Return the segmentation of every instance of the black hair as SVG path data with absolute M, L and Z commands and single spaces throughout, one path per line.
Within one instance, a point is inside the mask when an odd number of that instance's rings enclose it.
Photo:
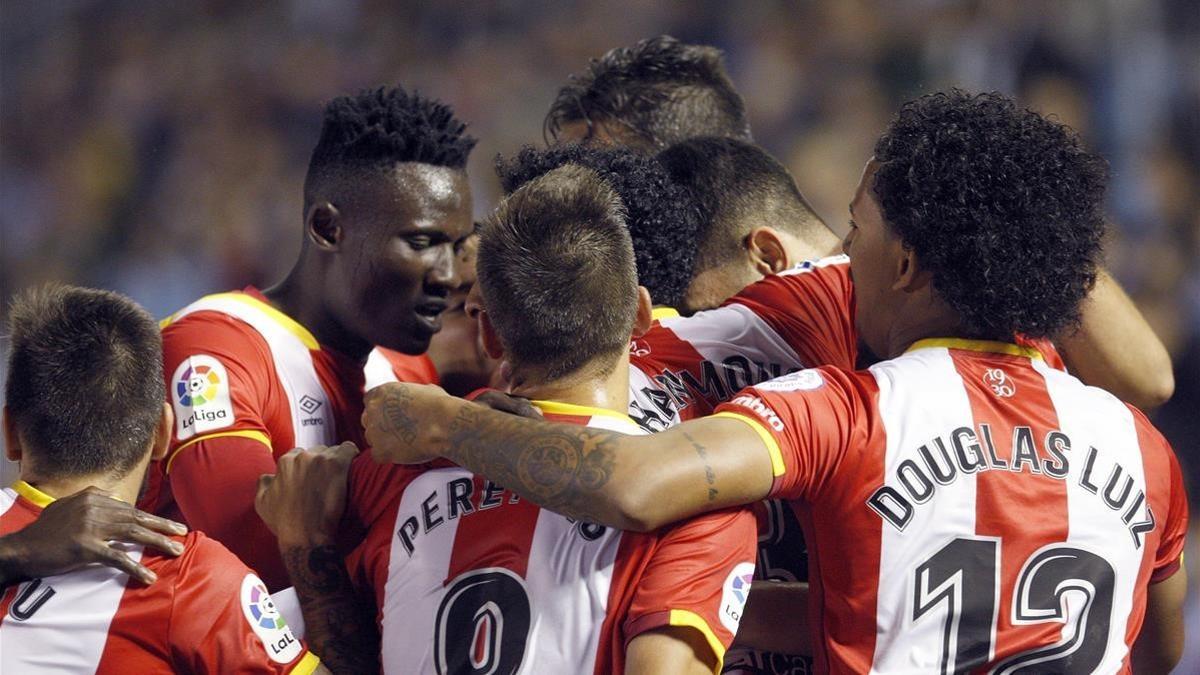
M 700 209 L 701 217 L 694 274 L 725 264 L 744 252 L 743 240 L 753 227 L 766 225 L 805 239 L 810 238 L 814 229 L 828 229 L 800 191 L 788 170 L 765 150 L 751 143 L 735 139 L 716 137 L 701 137 L 677 143 L 659 154 L 658 158 L 675 181 L 690 189 Z
M 448 105 L 415 93 L 410 94 L 398 85 L 362 91 L 355 95 L 335 98 L 325 108 L 320 137 L 312 153 L 305 181 L 306 201 L 310 198 L 317 182 L 346 170 L 387 169 L 397 163 L 415 162 L 463 170 L 476 139 L 465 134 L 466 125 L 456 118 Z
M 514 365 L 532 365 L 545 369 L 545 377 L 552 380 L 577 371 L 603 357 L 613 357 L 600 368 L 606 376 L 616 365 L 615 357 L 627 349 L 637 312 L 637 281 L 633 250 L 623 206 L 615 191 L 595 171 L 569 163 L 529 181 L 504 199 L 482 229 L 477 262 L 478 283 L 489 316 Z
M 76 477 L 103 473 L 124 476 L 149 454 L 165 402 L 160 333 L 154 319 L 131 299 L 113 292 L 58 285 L 51 285 L 17 296 L 10 308 L 11 351 L 5 392 L 7 408 L 24 443 L 28 459 L 44 477 Z
M 1095 283 L 1104 232 L 1102 205 L 1107 179 L 1107 162 L 1084 149 L 1073 130 L 1027 109 L 998 93 L 970 94 L 957 89 L 921 97 L 904 105 L 875 146 L 874 155 L 879 164 L 872 187 L 886 222 L 932 274 L 934 290 L 958 313 L 969 336 L 1008 340 L 1019 334 L 1034 338 L 1051 337 L 1078 323 L 1081 302 Z
M 640 41 L 631 47 L 614 48 L 598 59 L 592 59 L 585 71 L 570 76 L 569 83 L 560 89 L 544 121 L 544 132 L 555 139 L 565 123 L 583 121 L 591 129 L 594 124 L 616 125 L 624 140 L 637 150 L 655 151 L 690 137 L 715 135 L 751 139 L 743 101 L 724 69 L 721 51 L 711 46 L 686 44 L 670 36 L 661 35 Z
M 656 158 L 639 155 L 623 148 L 601 148 L 570 144 L 543 149 L 525 147 L 512 159 L 497 158 L 497 173 L 504 191 L 509 194 L 531 180 L 567 163 L 582 165 L 598 173 L 617 193 L 626 210 L 628 227 L 633 243 L 639 283 L 647 288 L 655 304 L 676 306 L 681 302 L 692 277 L 695 248 L 694 242 L 699 225 L 699 211 L 695 202 L 685 188 L 675 183 Z

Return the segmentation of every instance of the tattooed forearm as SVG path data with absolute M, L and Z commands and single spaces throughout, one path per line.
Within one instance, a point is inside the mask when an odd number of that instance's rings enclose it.
M 385 431 L 407 444 L 411 444 L 415 439 L 417 431 L 417 421 L 408 411 L 412 396 L 408 389 L 404 387 L 398 387 L 389 390 L 382 403 L 385 423 Z
M 689 441 L 704 465 L 705 480 L 707 485 L 707 491 L 708 501 L 711 502 L 717 498 L 719 491 L 715 486 L 716 476 L 709 461 L 708 452 L 704 445 L 700 443 L 689 433 L 684 432 L 684 438 Z
M 615 446 L 621 435 L 597 429 L 559 425 L 549 427 L 520 418 L 494 414 L 476 406 L 463 406 L 449 427 L 447 456 L 457 462 L 540 505 L 568 516 L 612 525 L 613 513 L 600 492 L 612 478 L 615 465 Z
M 285 564 L 299 598 L 306 626 L 306 641 L 332 673 L 363 673 L 378 672 L 380 639 L 375 620 L 375 609 L 372 603 L 361 597 L 355 592 L 344 565 L 343 558 L 333 545 L 313 548 L 293 548 L 282 551 Z

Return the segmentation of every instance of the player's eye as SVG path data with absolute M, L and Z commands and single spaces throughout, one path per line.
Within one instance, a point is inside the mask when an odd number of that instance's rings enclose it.
M 848 222 L 850 229 L 857 229 L 857 226 L 858 227 L 856 223 L 853 219 L 849 219 Z
M 429 248 L 433 243 L 431 237 L 424 235 L 414 235 L 414 236 L 405 237 L 408 244 L 413 250 L 423 250 Z

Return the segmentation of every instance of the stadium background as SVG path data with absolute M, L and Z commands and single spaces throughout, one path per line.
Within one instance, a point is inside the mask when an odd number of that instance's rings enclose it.
M 1176 396 L 1152 417 L 1175 446 L 1190 480 L 1192 503 L 1188 655 L 1177 672 L 1200 672 L 1200 422 L 1200 7 L 1195 0 L 952 1 L 704 2 L 541 2 L 527 1 L 410 3 L 385 0 L 258 2 L 122 2 L 91 0 L 8 0 L 0 12 L 0 296 L 52 279 L 128 292 L 160 317 L 204 293 L 277 280 L 299 249 L 300 193 L 307 156 L 318 134 L 321 104 L 339 93 L 396 81 L 451 103 L 480 141 L 469 166 L 477 215 L 494 206 L 499 190 L 490 166 L 496 154 L 543 142 L 542 116 L 567 75 L 607 49 L 660 33 L 723 48 L 731 76 L 746 100 L 755 138 L 790 167 L 806 195 L 834 228 L 844 232 L 846 203 L 875 138 L 901 100 L 948 85 L 1004 91 L 1075 126 L 1112 163 L 1110 265 L 1167 344 L 1176 366 Z

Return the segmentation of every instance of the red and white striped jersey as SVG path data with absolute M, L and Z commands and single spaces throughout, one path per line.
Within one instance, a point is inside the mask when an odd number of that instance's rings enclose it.
M 159 576 L 154 585 L 142 586 L 117 569 L 95 566 L 7 587 L 0 598 L 0 672 L 17 674 L 56 673 L 142 674 L 157 673 L 311 673 L 319 662 L 292 633 L 259 578 L 223 546 L 195 531 L 183 537 L 172 537 L 186 547 L 182 555 L 173 559 L 135 545 L 123 549 Z M 0 491 L 0 536 L 17 531 L 32 523 L 52 498 L 20 480 L 13 487 Z
M 717 414 L 733 414 L 755 426 L 770 449 L 776 478 L 771 495 L 793 500 L 812 550 L 812 625 L 818 636 L 817 667 L 835 672 L 1013 672 L 1026 666 L 1037 672 L 1129 672 L 1129 651 L 1143 623 L 1147 586 L 1178 570 L 1188 514 L 1179 466 L 1168 444 L 1139 411 L 1043 362 L 1036 349 L 1000 343 L 939 339 L 919 341 L 905 354 L 857 373 L 832 367 L 803 371 L 745 390 Z
M 418 384 L 440 384 L 440 378 L 435 365 L 427 354 L 410 355 L 377 346 L 370 354 L 364 369 L 366 378 L 365 387 L 368 390 L 385 383 L 394 382 L 404 382 Z
M 163 321 L 164 378 L 176 421 L 167 458 L 151 463 L 146 491 L 139 504 L 140 508 L 188 523 L 209 533 L 258 569 L 272 590 L 286 586 L 286 574 L 271 535 L 253 510 L 254 481 L 259 474 L 270 472 L 275 459 L 293 448 L 336 444 L 347 440 L 365 446 L 361 423 L 366 370 L 377 376 L 389 363 L 378 354 L 365 368 L 360 362 L 321 346 L 313 334 L 295 320 L 270 305 L 258 290 L 248 286 L 244 291 L 204 296 Z M 268 452 L 256 457 L 256 443 Z
M 347 560 L 356 583 L 373 590 L 378 603 L 385 673 L 622 673 L 626 646 L 639 633 L 666 626 L 687 626 L 699 631 L 719 659 L 735 634 L 753 573 L 755 522 L 746 508 L 717 512 L 647 534 L 627 533 L 571 519 L 537 507 L 485 479 L 453 465 L 419 468 L 376 464 L 365 452 L 352 467 L 348 505 L 349 519 L 369 528 L 366 538 Z M 625 416 L 608 411 L 556 403 L 536 402 L 548 419 L 637 434 L 639 428 Z

